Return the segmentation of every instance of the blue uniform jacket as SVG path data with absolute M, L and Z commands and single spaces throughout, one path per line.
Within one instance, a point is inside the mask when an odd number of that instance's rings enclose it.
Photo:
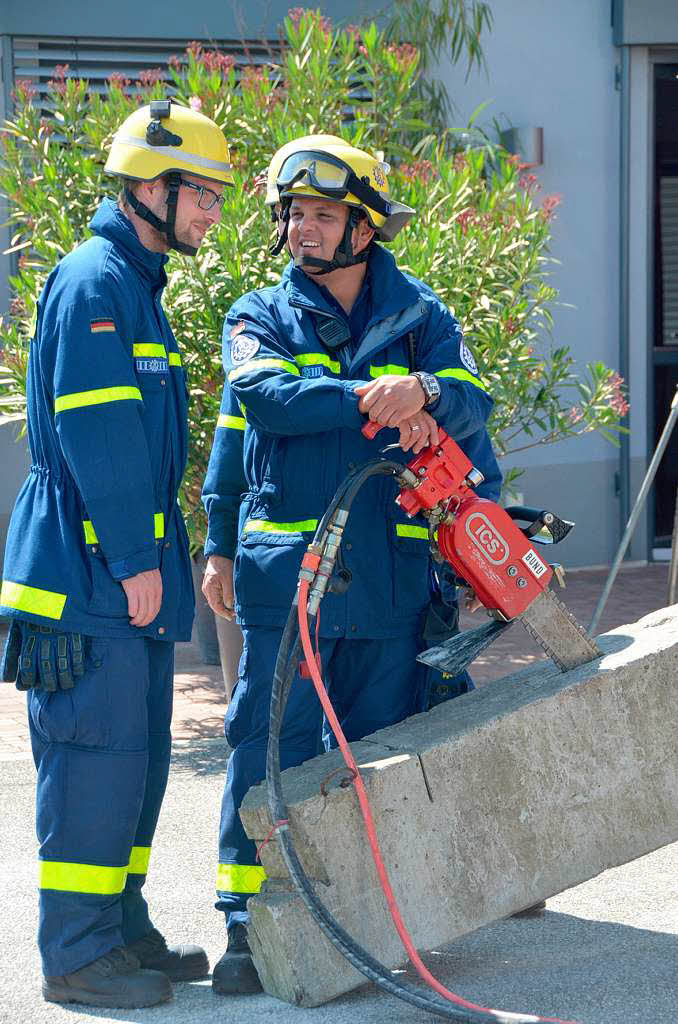
M 360 412 L 355 387 L 382 374 L 410 373 L 408 335 L 415 334 L 417 368 L 437 375 L 443 392 L 431 414 L 457 440 L 486 479 L 480 494 L 497 499 L 501 477 L 485 427 L 492 405 L 458 325 L 446 307 L 424 283 L 399 271 L 391 254 L 376 244 L 370 251 L 371 315 L 349 358 L 323 346 L 318 333 L 346 327 L 346 321 L 304 272 L 289 264 L 279 285 L 242 296 L 230 310 L 224 327 L 223 354 L 226 383 L 203 495 L 209 523 L 206 553 L 234 558 L 237 619 L 247 625 L 283 625 L 289 610 L 303 553 L 342 478 L 354 467 L 379 457 L 380 448 L 397 440 L 397 431 L 384 429 L 371 441 L 360 433 L 366 419 Z M 342 543 L 343 560 L 352 582 L 344 595 L 329 594 L 321 605 L 320 632 L 325 637 L 386 638 L 418 631 L 421 613 L 429 602 L 427 525 L 423 519 L 409 520 L 395 503 L 396 485 L 388 478 L 374 478 L 364 486 L 353 505 Z M 405 462 L 413 456 L 396 449 L 387 456 Z
M 37 320 L 28 363 L 27 416 L 32 466 L 16 502 L 9 527 L 0 600 L 0 613 L 94 636 L 127 637 L 145 635 L 168 640 L 190 640 L 193 611 L 193 592 L 186 529 L 176 500 L 187 457 L 187 391 L 178 347 L 161 306 L 166 257 L 145 249 L 131 224 L 113 201 L 105 199 L 91 222 L 94 235 L 63 259 L 49 276 L 37 306 Z M 143 571 L 160 567 L 163 580 L 163 603 L 158 617 L 144 630 L 129 625 L 126 596 L 119 581 Z

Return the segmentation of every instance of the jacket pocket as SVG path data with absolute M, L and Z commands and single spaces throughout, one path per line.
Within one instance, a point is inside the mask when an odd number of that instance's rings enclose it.
M 392 567 L 392 579 L 394 612 L 396 616 L 406 616 L 421 611 L 430 601 L 428 529 L 426 525 L 392 519 L 389 524 Z
M 303 527 L 311 523 L 278 523 L 271 520 L 245 519 L 234 566 L 234 586 L 238 607 L 247 622 L 247 609 L 266 608 L 289 610 L 292 602 L 303 555 L 315 529 L 304 532 Z

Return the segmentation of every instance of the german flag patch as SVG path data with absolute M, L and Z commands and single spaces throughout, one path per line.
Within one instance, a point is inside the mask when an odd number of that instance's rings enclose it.
M 115 332 L 116 328 L 114 322 L 108 318 L 100 318 L 90 321 L 90 327 L 91 333 Z

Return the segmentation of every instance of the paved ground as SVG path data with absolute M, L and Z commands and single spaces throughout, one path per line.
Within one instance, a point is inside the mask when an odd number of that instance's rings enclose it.
M 590 1024 L 675 1024 L 678 1019 L 678 844 L 619 868 L 549 900 L 547 912 L 537 919 L 500 921 L 426 956 L 427 963 L 442 981 L 467 998 L 507 1009 L 555 1014 Z M 11 686 L 0 687 L 0 810 L 3 826 L 0 836 L 0 919 L 3 923 L 3 941 L 0 945 L 0 1022 L 8 1024 L 76 1024 L 93 1019 L 138 1022 L 259 1024 L 275 1018 L 276 1024 L 343 1024 L 359 1020 L 368 1024 L 421 1024 L 434 1019 L 369 987 L 315 1011 L 296 1009 L 267 996 L 221 999 L 213 996 L 208 982 L 176 986 L 175 1001 L 163 1007 L 136 1011 L 102 1011 L 44 1005 L 39 994 L 39 966 L 34 937 L 36 917 L 33 769 L 28 752 L 22 698 Z M 182 645 L 177 658 L 177 697 L 174 722 L 175 748 L 169 787 L 156 839 L 147 889 L 157 925 L 170 937 L 203 942 L 213 963 L 223 951 L 223 923 L 211 907 L 218 813 L 226 753 L 220 734 L 225 697 L 216 670 L 199 665 L 192 645 Z M 665 603 L 666 565 L 624 569 L 615 587 L 600 631 L 634 620 Z M 479 682 L 501 675 L 540 656 L 518 625 L 475 666 L 474 675 Z M 605 578 L 604 572 L 571 573 L 564 599 L 582 622 L 587 624 Z

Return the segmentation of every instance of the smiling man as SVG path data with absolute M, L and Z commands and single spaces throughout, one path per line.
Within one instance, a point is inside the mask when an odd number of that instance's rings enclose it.
M 415 213 L 390 197 L 387 165 L 337 138 L 318 136 L 296 140 L 273 157 L 276 194 L 266 200 L 280 219 L 277 252 L 286 244 L 292 258 L 279 285 L 242 296 L 228 314 L 222 338 L 226 384 L 203 496 L 208 514 L 207 567 L 203 590 L 215 612 L 239 620 L 245 639 L 238 680 L 226 717 L 226 736 L 232 748 L 222 806 L 217 908 L 226 914 L 228 947 L 213 973 L 213 989 L 222 994 L 257 991 L 259 984 L 247 944 L 247 900 L 266 878 L 237 813 L 246 791 L 264 778 L 271 682 L 282 631 L 293 599 L 303 553 L 342 479 L 357 466 L 376 457 L 386 443 L 401 447 L 389 456 L 404 461 L 438 438 L 438 424 L 457 440 L 485 476 L 484 497 L 498 497 L 500 475 L 485 427 L 492 404 L 455 319 L 425 284 L 399 270 L 381 242 L 390 242 Z M 396 488 L 393 480 L 376 476 L 358 493 L 343 535 L 339 577 L 323 602 L 319 622 L 319 648 L 329 692 L 348 740 L 354 740 L 401 720 L 421 707 L 416 665 L 423 616 L 429 603 L 428 538 L 427 527 L 410 522 L 395 503 Z M 284 769 L 317 755 L 323 747 L 323 714 L 310 682 L 297 674 L 290 691 L 281 732 L 281 764 Z M 369 441 L 360 430 L 370 419 L 386 429 Z
M 169 249 L 194 256 L 208 228 L 219 220 L 225 185 L 232 183 L 228 147 L 219 126 L 197 112 L 160 100 L 133 113 L 116 132 L 105 169 L 123 185 L 119 200 L 104 199 L 91 222 L 93 236 L 65 257 L 50 274 L 38 303 L 32 332 L 27 385 L 27 415 L 32 467 L 15 505 L 8 534 L 0 612 L 12 618 L 2 675 L 27 693 L 32 748 L 37 770 L 40 910 L 39 941 L 46 1000 L 125 1008 L 151 1005 L 171 998 L 171 980 L 188 980 L 208 974 L 206 953 L 197 946 L 169 947 L 151 923 L 142 891 L 169 769 L 174 642 L 191 639 L 193 593 L 187 534 L 176 500 L 187 456 L 187 393 L 179 349 L 161 305 Z

